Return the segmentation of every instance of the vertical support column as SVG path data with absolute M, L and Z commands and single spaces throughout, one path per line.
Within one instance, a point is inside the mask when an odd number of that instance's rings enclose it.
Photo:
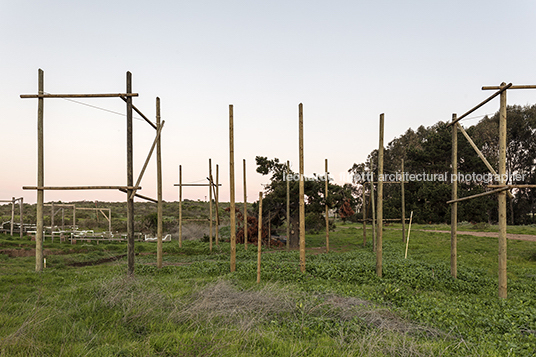
M 248 232 L 247 213 L 247 192 L 246 171 L 246 161 L 247 160 L 243 159 L 243 175 L 244 205 L 244 247 L 246 251 L 247 249 Z
M 64 215 L 65 210 L 62 206 L 62 231 L 66 230 L 65 229 L 65 213 Z
M 56 212 L 55 211 L 54 202 L 52 202 L 51 205 L 51 232 L 55 231 L 54 230 L 55 222 L 55 216 Z
M 303 105 L 301 102 L 299 105 L 299 228 L 300 242 L 299 240 L 300 248 L 300 269 L 302 273 L 305 272 L 305 217 L 304 194 L 304 158 L 303 135 Z
M 384 144 L 384 116 L 383 112 L 380 116 L 379 142 L 378 157 L 378 181 L 377 224 L 377 234 L 376 257 L 376 272 L 378 277 L 382 277 L 382 249 L 383 227 L 383 166 Z
M 363 182 L 362 189 L 362 195 L 363 223 L 363 247 L 367 246 L 366 245 L 367 232 L 366 231 L 367 213 L 366 194 L 366 190 L 365 185 Z
M 457 279 L 457 202 L 451 203 L 451 241 L 450 264 L 451 276 Z M 458 197 L 457 190 L 457 172 L 458 160 L 457 156 L 458 146 L 457 140 L 458 124 L 454 124 L 452 127 L 452 164 L 451 162 L 452 170 L 452 175 L 451 180 L 452 190 L 451 199 L 455 201 Z M 452 118 L 453 123 L 457 118 L 457 114 L 453 113 Z
M 499 230 L 498 247 L 498 285 L 498 296 L 501 298 L 507 298 L 507 242 L 506 235 L 507 227 L 506 204 L 506 191 L 498 193 Z M 506 91 L 504 91 L 500 94 L 499 139 L 499 185 L 506 185 L 506 156 L 507 134 L 507 107 L 506 109 L 507 102 Z M 500 86 L 504 86 L 507 84 L 503 82 Z
M 329 210 L 327 201 L 328 197 L 328 183 L 329 179 L 328 166 L 328 159 L 325 159 L 325 197 L 326 201 L 325 208 L 325 214 L 326 234 L 326 253 L 329 253 Z
M 19 201 L 20 207 L 19 206 L 20 220 L 20 237 L 22 240 L 24 232 L 23 221 L 24 223 L 23 216 L 23 198 L 21 197 Z
M 220 223 L 219 210 L 219 165 L 216 164 L 216 170 L 215 201 L 216 215 L 215 236 L 215 240 L 217 246 L 219 243 L 219 227 Z
M 257 271 L 257 283 L 260 283 L 261 267 L 261 257 L 262 235 L 262 202 L 263 196 L 262 192 L 259 192 L 259 204 L 258 225 L 258 239 L 257 244 L 258 248 Z
M 179 165 L 179 248 L 183 247 L 182 246 L 182 167 L 183 166 Z
M 287 226 L 286 233 L 287 237 L 286 242 L 286 247 L 287 253 L 290 249 L 290 224 L 291 226 L 290 219 L 290 182 L 289 175 L 290 173 L 289 162 L 287 159 L 286 182 L 287 186 L 286 207 L 286 220 Z
M 15 201 L 16 203 L 15 197 L 12 197 L 12 210 L 11 214 L 10 231 L 10 236 L 13 236 L 14 227 L 14 219 L 15 205 Z
M 406 242 L 405 227 L 405 185 L 404 187 L 405 182 L 404 159 L 402 159 L 401 162 L 401 197 L 402 227 L 402 240 L 404 244 Z
M 134 275 L 134 261 L 135 255 L 134 246 L 135 245 L 134 238 L 134 208 L 133 189 L 127 189 L 127 248 L 127 253 L 128 275 Z M 128 95 L 126 103 L 127 105 L 127 153 L 127 186 L 132 187 L 134 182 L 133 181 L 133 126 L 132 97 Z M 127 72 L 126 77 L 126 93 L 128 94 L 132 93 L 132 77 L 131 72 Z
M 213 187 L 212 178 L 212 167 L 211 158 L 209 158 L 209 222 L 210 220 L 209 227 L 209 248 L 210 252 L 212 252 L 213 242 L 213 204 L 212 199 L 213 201 L 212 191 Z
M 156 150 L 157 160 L 157 201 L 158 199 L 157 208 L 157 268 L 162 268 L 163 252 L 163 213 L 162 190 L 163 183 L 162 182 L 162 171 L 161 148 L 161 139 L 162 135 L 160 134 L 157 140 Z M 161 120 L 160 103 L 160 99 L 158 96 L 156 99 L 156 121 L 157 131 L 161 129 Z M 111 221 L 111 214 L 109 214 L 109 225 Z
M 76 225 L 76 207 L 77 206 L 73 205 L 73 224 L 72 229 L 74 232 Z
M 376 235 L 377 237 L 376 230 L 376 220 L 375 199 L 375 193 L 374 189 L 373 174 L 372 177 L 370 184 L 371 188 L 371 196 L 372 216 L 372 225 L 373 245 L 373 251 L 376 252 L 376 246 L 377 242 Z
M 110 235 L 112 231 L 111 224 L 111 209 L 108 209 L 108 226 L 109 230 L 108 230 L 110 233 Z
M 233 105 L 229 105 L 229 131 L 230 139 L 229 143 L 230 147 L 230 239 L 231 243 L 230 262 L 230 271 L 233 272 L 236 270 L 236 228 L 235 205 L 235 188 L 234 165 L 234 140 Z
M 43 244 L 44 223 L 43 219 L 44 201 L 44 190 L 38 188 L 37 193 L 37 209 L 36 218 L 37 222 L 36 243 L 36 271 L 41 272 L 44 267 Z M 38 174 L 37 183 L 38 187 L 44 187 L 44 104 L 44 98 L 40 97 L 38 100 L 38 166 L 37 170 Z M 39 69 L 38 74 L 38 94 L 44 94 L 44 74 L 43 70 Z

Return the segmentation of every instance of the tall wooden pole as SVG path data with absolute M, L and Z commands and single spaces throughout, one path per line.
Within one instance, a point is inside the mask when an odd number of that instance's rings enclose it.
M 229 132 L 230 158 L 230 238 L 231 242 L 230 263 L 230 271 L 233 272 L 236 270 L 236 228 L 235 205 L 235 188 L 234 165 L 234 140 L 233 105 L 229 105 Z
M 376 221 L 375 200 L 375 195 L 373 179 L 370 183 L 371 191 L 371 195 L 370 200 L 371 198 L 372 214 L 372 225 L 373 245 L 373 251 L 376 252 L 376 246 L 377 242 L 376 235 Z
M 305 217 L 304 194 L 304 163 L 303 130 L 303 105 L 301 102 L 299 105 L 299 225 L 300 243 L 300 269 L 302 273 L 305 272 Z
M 23 236 L 24 229 L 23 226 L 23 198 L 21 197 L 19 201 L 20 205 L 19 209 L 20 217 L 20 237 L 22 240 Z
M 257 270 L 257 283 L 260 283 L 261 269 L 261 257 L 262 235 L 262 202 L 263 196 L 262 192 L 259 192 L 259 203 L 258 224 L 258 238 L 257 245 L 258 249 Z
M 377 234 L 376 257 L 376 272 L 378 277 L 382 277 L 382 249 L 383 227 L 383 172 L 384 138 L 384 116 L 383 112 L 380 116 L 380 130 L 378 156 L 378 181 L 377 224 Z
M 212 167 L 211 160 L 209 157 L 209 211 L 209 222 L 210 220 L 209 229 L 209 246 L 210 252 L 212 252 L 213 242 L 213 204 L 212 199 L 213 201 L 212 191 L 213 187 L 212 178 Z
M 506 233 L 507 229 L 506 202 L 506 191 L 502 191 L 498 195 L 499 231 L 498 246 L 498 265 L 498 296 L 501 298 L 507 298 L 507 244 Z M 507 130 L 506 91 L 503 91 L 500 95 L 500 111 L 499 134 L 499 185 L 506 185 L 506 158 Z M 500 86 L 504 86 L 507 84 L 503 82 Z
M 366 245 L 367 232 L 366 231 L 367 213 L 366 194 L 366 190 L 365 185 L 363 182 L 362 189 L 362 196 L 363 224 L 363 247 L 367 246 Z
M 163 213 L 162 190 L 162 172 L 161 149 L 161 135 L 159 135 L 157 142 L 156 150 L 157 158 L 157 198 L 158 202 L 157 207 L 157 213 L 158 217 L 157 222 L 157 268 L 162 268 L 163 252 Z M 156 101 L 156 124 L 159 131 L 161 126 L 160 100 L 157 96 Z M 109 225 L 111 222 L 111 213 L 109 219 Z
M 246 171 L 246 161 L 247 160 L 243 159 L 243 177 L 244 197 L 244 247 L 246 251 L 247 249 L 247 245 L 248 235 L 247 237 L 248 232 L 247 213 L 247 192 Z
M 287 236 L 286 243 L 286 250 L 289 251 L 290 249 L 290 224 L 291 226 L 290 219 L 290 179 L 289 181 L 290 167 L 288 159 L 287 161 L 287 171 L 286 180 L 287 187 L 286 208 L 286 218 L 287 228 L 286 232 Z
M 54 229 L 55 221 L 55 215 L 56 213 L 54 207 L 54 202 L 52 202 L 51 205 L 51 231 L 55 230 Z
M 127 249 L 127 253 L 128 275 L 134 275 L 134 260 L 135 256 L 134 243 L 134 208 L 133 189 L 127 189 L 127 238 L 128 242 Z M 127 182 L 127 186 L 132 187 L 134 182 L 133 181 L 133 118 L 132 97 L 128 95 L 126 99 L 127 109 Z M 132 93 L 132 76 L 130 72 L 127 72 L 127 78 L 126 93 L 128 94 Z
M 11 214 L 10 231 L 10 236 L 13 236 L 14 223 L 15 203 L 16 202 L 15 197 L 12 197 L 12 210 Z
M 404 159 L 402 159 L 401 162 L 401 171 L 402 175 L 401 184 L 401 204 L 402 218 L 402 238 L 404 244 L 406 240 L 405 229 L 405 189 L 404 184 L 405 178 L 404 163 Z
M 44 267 L 43 244 L 44 223 L 43 219 L 44 201 L 44 190 L 38 188 L 37 193 L 37 210 L 36 217 L 37 221 L 36 244 L 36 271 L 41 272 Z M 44 132 L 43 128 L 44 116 L 44 98 L 40 97 L 38 101 L 38 174 L 37 183 L 39 187 L 44 187 Z M 44 94 L 44 74 L 43 70 L 39 69 L 38 74 L 38 94 Z
M 457 203 L 455 202 L 451 204 L 451 239 L 450 268 L 452 277 L 457 278 Z M 458 146 L 457 139 L 458 125 L 454 124 L 452 127 L 452 164 L 451 162 L 452 170 L 452 190 L 451 199 L 455 201 L 458 197 L 457 190 L 458 183 L 457 182 L 457 172 L 458 160 L 457 156 Z M 453 113 L 452 116 L 452 121 L 457 121 L 457 114 Z
M 182 167 L 183 166 L 179 165 L 179 248 L 183 247 L 182 246 Z
M 329 182 L 328 173 L 328 159 L 325 159 L 325 197 L 326 201 L 325 206 L 325 215 L 326 235 L 326 253 L 330 252 L 329 251 L 329 210 L 327 201 L 328 197 L 328 180 Z
M 216 179 L 215 184 L 216 182 L 215 189 L 215 200 L 216 216 L 215 235 L 215 239 L 216 245 L 219 245 L 219 226 L 220 222 L 219 211 L 219 165 L 216 164 Z

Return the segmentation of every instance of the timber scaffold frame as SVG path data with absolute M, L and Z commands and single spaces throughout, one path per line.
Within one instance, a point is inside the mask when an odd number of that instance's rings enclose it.
M 41 272 L 44 267 L 43 244 L 44 222 L 43 216 L 44 208 L 44 190 L 84 190 L 107 189 L 117 189 L 127 194 L 127 238 L 128 242 L 127 249 L 128 272 L 131 276 L 134 272 L 134 197 L 139 197 L 157 203 L 158 220 L 157 237 L 157 265 L 160 269 L 162 265 L 162 180 L 161 147 L 160 135 L 165 122 L 160 122 L 160 99 L 156 97 L 156 124 L 152 123 L 140 110 L 133 105 L 132 98 L 137 97 L 139 93 L 132 93 L 132 72 L 126 72 L 126 93 L 88 94 L 49 94 L 44 91 L 44 70 L 38 69 L 38 94 L 21 95 L 20 98 L 38 98 L 38 122 L 37 126 L 38 138 L 37 186 L 23 186 L 23 190 L 37 190 L 37 221 L 36 244 L 36 271 Z M 119 98 L 126 102 L 127 136 L 127 186 L 44 186 L 44 102 L 44 98 Z M 135 185 L 133 179 L 133 110 L 137 113 L 157 131 L 153 144 Z M 135 193 L 140 189 L 141 179 L 156 146 L 157 152 L 157 200 L 150 198 Z
M 512 197 L 510 190 L 512 188 L 523 188 L 536 187 L 536 185 L 515 185 L 507 184 L 506 177 L 507 120 L 507 99 L 506 95 L 508 89 L 536 89 L 536 85 L 514 85 L 511 83 L 507 84 L 503 82 L 498 86 L 484 86 L 481 90 L 496 90 L 496 92 L 485 100 L 458 118 L 456 114 L 452 114 L 452 122 L 448 125 L 453 127 L 452 134 L 452 178 L 457 177 L 457 166 L 458 162 L 457 153 L 457 131 L 461 132 L 493 175 L 498 178 L 498 185 L 488 185 L 489 188 L 494 188 L 494 190 L 474 195 L 461 198 L 457 198 L 457 180 L 452 179 L 452 199 L 446 203 L 451 204 L 451 274 L 455 279 L 457 276 L 457 203 L 462 201 L 494 194 L 498 194 L 498 210 L 499 226 L 498 249 L 498 294 L 499 298 L 507 298 L 507 234 L 506 197 L 507 193 Z M 500 96 L 499 123 L 499 164 L 498 175 L 460 124 L 458 122 L 498 96 Z
M 213 196 L 215 201 L 216 216 L 215 233 L 215 240 L 216 244 L 219 244 L 219 226 L 220 222 L 219 215 L 219 188 L 222 184 L 219 184 L 219 167 L 216 163 L 216 179 L 215 183 L 212 173 L 212 161 L 209 157 L 209 175 L 207 178 L 208 182 L 207 184 L 199 183 L 182 183 L 182 165 L 179 165 L 179 183 L 173 185 L 179 187 L 179 247 L 182 247 L 182 220 L 183 222 L 182 213 L 182 191 L 183 187 L 190 187 L 209 186 L 209 219 L 184 219 L 190 221 L 204 221 L 208 220 L 210 222 L 209 235 L 209 246 L 210 252 L 212 252 L 213 246 L 213 224 L 214 220 L 213 213 Z
M 19 198 L 12 197 L 12 199 L 10 200 L 0 200 L 0 203 L 11 203 L 12 208 L 10 224 L 10 236 L 13 236 L 14 228 L 15 205 L 18 201 L 19 205 L 19 216 L 20 223 L 19 231 L 21 240 L 23 237 L 23 233 L 24 229 L 23 225 L 23 197 L 19 197 Z

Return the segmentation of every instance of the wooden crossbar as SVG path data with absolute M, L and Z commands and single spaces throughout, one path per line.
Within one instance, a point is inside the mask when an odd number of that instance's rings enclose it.
M 139 93 L 109 93 L 107 94 L 20 94 L 20 98 L 24 99 L 31 98 L 97 98 L 120 97 L 137 97 Z

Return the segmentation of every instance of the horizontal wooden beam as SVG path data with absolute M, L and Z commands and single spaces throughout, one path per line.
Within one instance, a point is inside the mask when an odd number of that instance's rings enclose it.
M 464 201 L 469 200 L 474 198 L 483 197 L 489 195 L 498 193 L 506 190 L 510 188 L 506 187 L 503 187 L 496 190 L 486 192 L 474 195 L 461 198 L 449 201 L 447 201 L 447 204 L 450 204 Z M 489 187 L 492 185 L 488 186 Z
M 43 187 L 37 186 L 23 186 L 23 190 L 88 190 L 111 189 L 131 189 L 129 190 L 137 189 L 135 190 L 141 189 L 141 187 L 119 186 L 41 186 Z
M 55 207 L 75 207 L 75 205 L 73 204 L 54 204 Z M 52 206 L 52 204 L 44 204 L 44 206 Z
M 507 89 L 536 89 L 536 85 L 512 85 L 512 86 Z M 502 88 L 499 86 L 484 86 L 483 85 L 482 90 L 497 90 Z
M 495 93 L 479 104 L 455 120 L 451 121 L 447 126 L 450 126 L 455 124 L 481 107 L 486 104 L 506 90 L 512 87 L 512 83 L 510 83 L 503 87 L 498 87 L 499 90 Z
M 110 211 L 110 208 L 100 208 L 98 207 L 94 208 L 78 207 L 75 209 L 80 210 L 93 210 L 91 211 L 100 210 L 106 210 Z
M 137 97 L 139 93 L 105 93 L 103 94 L 21 94 L 20 97 L 24 99 L 29 98 L 97 98 L 120 97 L 128 96 L 133 97 Z
M 174 186 L 183 186 L 181 187 L 190 186 L 210 186 L 210 184 L 174 184 Z M 222 186 L 222 184 L 218 184 L 218 186 Z M 214 186 L 216 186 L 216 184 L 211 184 Z

